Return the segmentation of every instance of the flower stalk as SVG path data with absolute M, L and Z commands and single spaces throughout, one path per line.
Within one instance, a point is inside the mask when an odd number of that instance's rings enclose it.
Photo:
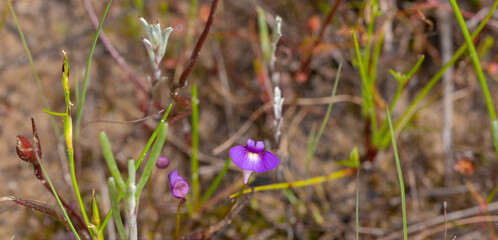
M 73 188 L 82 216 L 85 222 L 87 228 L 93 239 L 93 231 L 89 228 L 90 224 L 89 219 L 86 213 L 80 193 L 76 178 L 74 162 L 73 132 L 72 120 L 71 115 L 71 110 L 72 104 L 70 100 L 69 78 L 69 74 L 68 59 L 66 52 L 63 50 L 64 59 L 62 71 L 62 83 L 64 92 L 65 100 L 65 113 L 59 113 L 53 112 L 46 110 L 42 110 L 45 112 L 52 115 L 59 116 L 63 116 L 64 132 L 64 138 L 65 138 L 68 155 L 70 175 Z

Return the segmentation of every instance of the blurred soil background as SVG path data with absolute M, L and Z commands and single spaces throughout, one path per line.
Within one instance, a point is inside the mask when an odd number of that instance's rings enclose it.
M 363 47 L 367 30 L 365 20 L 369 16 L 363 1 L 341 1 L 329 24 L 324 21 L 336 2 L 328 0 L 274 0 L 268 1 L 226 0 L 219 2 L 213 26 L 186 88 L 178 90 L 180 95 L 189 98 L 191 84 L 197 84 L 199 93 L 200 168 L 201 188 L 205 191 L 217 172 L 222 168 L 230 147 L 244 143 L 249 138 L 263 140 L 274 150 L 273 115 L 271 108 L 262 109 L 274 91 L 260 82 L 262 53 L 258 35 L 256 6 L 264 9 L 271 30 L 277 15 L 283 18 L 282 36 L 277 49 L 276 69 L 280 74 L 280 87 L 285 98 L 279 168 L 256 176 L 255 185 L 326 175 L 344 168 L 334 162 L 346 159 L 354 146 L 358 147 L 363 166 L 360 176 L 359 214 L 361 239 L 401 239 L 401 211 L 399 185 L 391 147 L 379 151 L 372 161 L 367 160 L 366 122 L 361 116 L 361 81 L 356 65 L 351 30 L 355 30 Z M 439 81 L 426 97 L 397 139 L 407 196 L 407 213 L 411 239 L 443 239 L 443 203 L 447 202 L 447 214 L 455 213 L 449 224 L 448 239 L 491 239 L 493 233 L 484 221 L 457 222 L 485 215 L 478 195 L 485 199 L 498 184 L 498 164 L 492 145 L 488 116 L 470 58 L 464 56 L 458 60 L 448 83 L 454 90 L 444 102 L 444 85 Z M 151 23 L 158 21 L 162 27 L 173 26 L 162 68 L 163 78 L 152 95 L 163 108 L 171 102 L 169 86 L 179 75 L 206 22 L 211 1 L 198 0 L 193 31 L 193 42 L 186 41 L 189 1 L 126 0 L 113 2 L 103 27 L 107 39 L 127 64 L 127 69 L 120 66 L 99 39 L 93 56 L 80 140 L 77 144 L 78 183 L 88 210 L 90 206 L 92 189 L 96 191 L 102 218 L 108 208 L 106 180 L 109 175 L 97 138 L 99 131 L 106 130 L 120 167 L 124 171 L 127 159 L 137 158 L 156 124 L 160 114 L 139 123 L 119 123 L 143 118 L 152 70 L 141 39 L 146 35 L 137 17 L 141 16 Z M 38 201 L 58 210 L 57 202 L 34 176 L 32 167 L 15 156 L 16 135 L 31 137 L 30 117 L 36 121 L 43 151 L 43 161 L 56 188 L 63 198 L 77 207 L 70 182 L 63 137 L 55 135 L 49 116 L 41 111 L 45 107 L 14 22 L 5 1 L 0 4 L 0 140 L 0 196 L 11 196 Z M 419 71 L 408 83 L 393 110 L 393 119 L 397 118 L 442 65 L 442 44 L 457 49 L 464 41 L 448 3 L 432 1 L 405 1 L 379 0 L 381 14 L 375 21 L 373 44 L 384 30 L 384 42 L 379 60 L 376 86 L 378 99 L 377 118 L 384 119 L 383 101 L 391 102 L 397 84 L 388 69 L 406 74 L 422 53 L 426 56 Z M 243 199 L 243 207 L 232 223 L 215 236 L 222 239 L 354 239 L 356 179 L 354 175 L 315 186 L 291 190 L 297 199 L 286 198 L 280 191 L 260 192 Z M 51 110 L 63 112 L 64 98 L 61 82 L 62 49 L 68 53 L 72 91 L 76 78 L 80 83 L 95 30 L 82 0 L 46 1 L 15 0 L 13 5 L 31 52 Z M 139 213 L 140 239 L 170 239 L 174 230 L 177 201 L 170 196 L 167 180 L 168 171 L 176 169 L 189 181 L 190 116 L 177 119 L 170 127 L 163 154 L 171 160 L 168 170 L 154 170 L 148 192 L 143 194 Z M 8 239 L 68 239 L 70 232 L 52 218 L 10 202 L 0 202 L 0 237 Z M 237 191 L 241 184 L 241 171 L 232 164 L 212 200 L 207 202 L 199 216 L 183 217 L 181 235 L 185 236 L 213 226 L 221 220 L 229 202 L 227 196 Z M 498 103 L 498 53 L 496 43 L 498 19 L 493 17 L 475 42 L 484 68 L 494 103 Z M 338 67 L 341 62 L 342 68 L 336 102 L 315 154 L 307 170 L 306 151 L 310 132 L 319 128 L 324 117 Z M 458 1 L 470 29 L 474 29 L 494 2 L 488 0 Z M 450 146 L 444 146 L 442 134 L 448 123 L 444 118 L 449 103 L 453 103 Z M 456 161 L 469 158 L 474 173 L 465 177 L 453 170 Z M 498 197 L 493 197 L 488 207 L 495 220 L 492 226 L 497 230 Z M 91 0 L 90 4 L 99 20 L 107 2 Z M 309 68 L 304 64 L 323 25 L 323 39 L 313 50 Z M 449 29 L 449 39 L 442 41 L 442 25 Z M 175 104 L 173 112 L 176 116 L 184 110 Z M 58 126 L 62 131 L 62 118 L 55 118 Z M 235 143 L 225 143 L 236 134 Z M 441 12 L 449 13 L 447 18 L 441 17 Z

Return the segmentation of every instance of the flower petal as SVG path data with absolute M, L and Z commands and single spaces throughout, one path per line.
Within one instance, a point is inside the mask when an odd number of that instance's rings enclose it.
M 247 157 L 249 153 L 247 151 L 243 146 L 239 145 L 230 149 L 229 154 L 231 159 L 233 163 L 244 170 L 251 170 L 248 165 L 248 157 Z
M 264 143 L 262 141 L 258 141 L 256 144 L 252 139 L 248 139 L 246 143 L 246 148 L 249 152 L 254 153 L 261 153 L 264 149 Z
M 271 170 L 277 167 L 279 163 L 279 160 L 273 153 L 266 151 L 258 155 L 262 158 L 261 159 L 258 164 L 257 167 L 253 168 L 254 171 L 259 173 Z

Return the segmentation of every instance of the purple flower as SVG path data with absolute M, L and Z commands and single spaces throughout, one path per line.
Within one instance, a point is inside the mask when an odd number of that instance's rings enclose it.
M 168 167 L 170 163 L 169 159 L 164 156 L 159 156 L 156 162 L 156 167 L 160 169 L 164 169 Z
M 245 147 L 241 145 L 231 148 L 229 152 L 230 157 L 233 163 L 239 167 L 244 170 L 243 173 L 243 183 L 247 185 L 250 174 L 254 171 L 260 173 L 270 170 L 274 169 L 279 163 L 278 159 L 272 152 L 264 151 L 264 144 L 261 140 L 256 143 L 251 139 L 248 139 L 246 143 Z
M 186 181 L 182 177 L 178 175 L 178 170 L 174 170 L 170 172 L 168 176 L 169 180 L 169 184 L 171 189 L 172 195 L 177 198 L 184 199 L 187 194 L 189 190 L 189 187 Z

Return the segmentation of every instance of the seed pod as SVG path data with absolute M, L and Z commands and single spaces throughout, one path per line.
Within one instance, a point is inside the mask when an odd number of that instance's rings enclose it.
M 16 148 L 18 157 L 22 160 L 31 163 L 36 163 L 37 161 L 36 157 L 35 152 L 30 142 L 24 137 L 20 135 L 18 136 L 17 137 L 17 144 Z

